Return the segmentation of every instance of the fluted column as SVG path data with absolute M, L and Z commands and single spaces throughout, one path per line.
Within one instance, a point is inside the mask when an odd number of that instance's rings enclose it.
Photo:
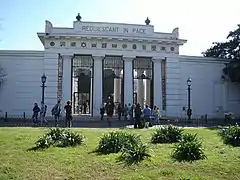
M 133 67 L 132 69 L 133 59 L 136 57 L 123 57 L 124 63 L 124 104 L 129 104 L 127 103 L 133 104 Z
M 162 60 L 160 59 L 153 59 L 154 67 L 154 105 L 156 105 L 161 111 L 162 109 Z
M 102 61 L 104 57 L 102 56 L 93 56 L 94 65 L 93 72 L 93 97 L 92 95 L 93 100 L 91 100 L 93 103 L 93 110 L 92 115 L 95 116 L 99 116 L 99 110 L 101 106 L 102 102 L 102 69 Z
M 121 80 L 120 77 L 119 79 L 120 75 L 121 70 L 120 69 L 116 69 L 115 71 L 114 69 L 115 75 L 119 78 L 115 78 L 114 81 L 114 102 L 120 102 L 121 100 Z
M 63 81 L 62 88 L 62 93 L 63 91 L 62 96 L 62 105 L 66 104 L 66 102 L 72 99 L 72 94 L 71 89 L 72 89 L 71 87 L 72 83 L 70 82 L 72 82 L 71 65 L 72 65 L 71 63 L 73 56 L 74 55 L 62 55 L 63 61 L 63 74 L 62 83 Z
M 144 95 L 145 97 L 144 92 L 144 83 L 143 79 L 139 78 L 141 79 L 137 79 L 137 104 L 138 102 L 141 106 L 142 108 L 144 105 L 144 99 L 145 99 Z M 137 70 L 137 77 L 140 77 L 144 72 L 143 70 Z

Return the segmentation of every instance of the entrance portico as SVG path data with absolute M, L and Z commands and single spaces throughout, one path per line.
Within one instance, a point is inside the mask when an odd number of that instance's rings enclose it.
M 73 28 L 61 28 L 55 27 L 47 20 L 46 25 L 45 33 L 38 33 L 38 35 L 44 45 L 47 58 L 48 54 L 58 54 L 56 61 L 58 67 L 58 75 L 56 78 L 56 85 L 47 88 L 56 93 L 56 98 L 47 99 L 50 101 L 57 101 L 58 97 L 64 105 L 68 100 L 72 101 L 74 107 L 73 112 L 78 114 L 81 105 L 87 102 L 87 110 L 83 113 L 88 113 L 98 117 L 100 107 L 108 95 L 113 95 L 114 102 L 124 104 L 134 104 L 134 93 L 137 94 L 137 102 L 143 106 L 144 104 L 157 105 L 161 110 L 163 105 L 162 82 L 162 61 L 169 57 L 177 57 L 179 53 L 179 46 L 187 41 L 179 39 L 177 27 L 170 33 L 158 33 L 154 32 L 154 27 L 147 22 L 146 25 L 123 24 L 111 23 L 83 22 L 78 19 L 73 24 Z M 137 78 L 137 90 L 134 92 L 134 82 Z M 46 75 L 53 73 L 46 67 L 45 72 Z M 46 58 L 43 61 L 50 61 Z

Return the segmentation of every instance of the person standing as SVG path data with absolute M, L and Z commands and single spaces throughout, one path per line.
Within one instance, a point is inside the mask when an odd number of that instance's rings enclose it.
M 59 121 L 61 110 L 60 100 L 58 100 L 57 104 L 52 108 L 52 112 L 51 110 L 53 117 L 54 115 L 55 122 L 55 126 L 56 128 L 59 124 Z
M 122 106 L 119 102 L 117 109 L 118 117 L 119 122 L 121 120 L 122 112 L 123 114 L 122 110 Z
M 138 102 L 134 110 L 135 115 L 134 126 L 135 129 L 140 128 L 141 123 L 141 119 L 142 111 L 141 106 Z
M 107 120 L 110 127 L 112 123 L 111 122 L 112 117 L 114 112 L 114 106 L 115 108 L 114 104 L 113 99 L 112 101 L 109 97 L 109 100 L 106 105 L 107 119 Z
M 103 119 L 105 112 L 105 108 L 103 103 L 100 108 L 100 111 L 101 121 L 103 121 Z
M 46 124 L 47 124 L 47 120 L 45 118 L 47 110 L 47 105 L 45 105 L 42 101 L 41 104 L 41 108 L 40 112 L 41 124 L 44 122 Z
M 70 128 L 72 125 L 72 106 L 70 101 L 67 101 L 67 103 L 64 108 L 65 110 L 66 115 L 65 119 L 66 117 L 66 123 L 65 121 L 66 127 Z
M 160 115 L 159 111 L 159 107 L 158 109 L 156 105 L 155 105 L 152 111 L 153 116 L 155 121 L 155 124 L 158 125 L 159 123 L 159 113 Z
M 148 127 L 149 127 L 149 126 L 151 119 L 152 112 L 151 108 L 147 105 L 145 105 L 145 107 L 143 111 L 143 113 L 145 121 L 145 126 Z
M 40 109 L 37 103 L 34 103 L 33 112 L 33 116 L 32 117 L 34 125 L 37 125 L 38 123 L 38 114 L 40 111 Z

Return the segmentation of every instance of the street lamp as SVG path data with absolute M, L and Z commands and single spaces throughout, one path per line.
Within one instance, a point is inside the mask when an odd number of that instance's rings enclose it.
M 42 102 L 44 105 L 44 91 L 46 86 L 45 85 L 47 78 L 44 73 L 41 78 L 42 86 L 41 84 L 42 90 Z
M 190 103 L 191 99 L 191 81 L 192 83 L 190 76 L 187 81 L 188 91 L 188 107 L 187 111 L 188 121 L 192 120 L 191 119 L 192 112 L 191 105 L 191 101 Z

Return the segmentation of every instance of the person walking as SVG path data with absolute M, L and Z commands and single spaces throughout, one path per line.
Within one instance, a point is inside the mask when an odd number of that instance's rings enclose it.
M 66 118 L 66 122 L 65 123 L 66 127 L 71 128 L 72 126 L 72 108 L 71 101 L 67 101 L 67 103 L 64 108 L 65 110 L 66 117 L 64 118 Z
M 33 123 L 34 125 L 38 125 L 38 115 L 40 111 L 40 109 L 37 103 L 34 103 L 33 112 L 33 117 L 32 115 Z
M 57 104 L 53 107 L 51 111 L 53 116 L 54 116 L 55 122 L 55 126 L 56 128 L 59 124 L 59 121 L 61 110 L 60 100 L 58 100 Z
M 41 126 L 43 123 L 47 124 L 47 120 L 45 118 L 47 110 L 47 105 L 45 105 L 42 101 L 41 103 L 41 107 L 40 114 L 41 122 Z
M 155 105 L 152 111 L 152 112 L 156 126 L 157 125 L 159 124 L 159 113 L 160 115 L 159 111 L 159 107 L 158 109 L 156 105 Z
M 151 120 L 152 111 L 150 107 L 147 105 L 145 105 L 145 107 L 143 111 L 144 118 L 145 122 L 145 127 L 148 128 Z

